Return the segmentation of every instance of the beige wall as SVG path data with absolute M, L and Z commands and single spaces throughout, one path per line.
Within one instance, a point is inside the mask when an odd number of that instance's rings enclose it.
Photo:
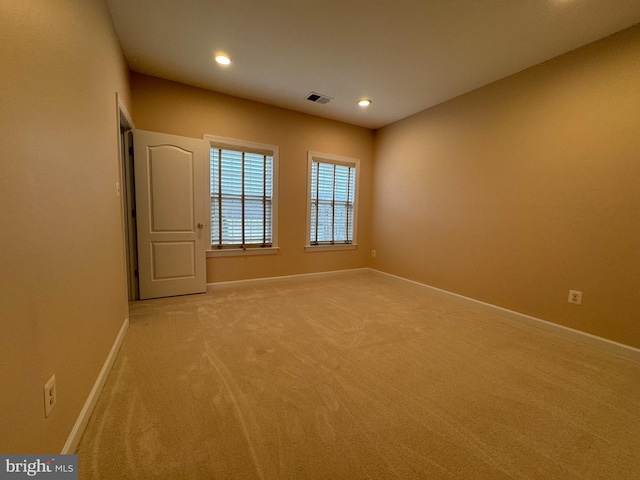
M 377 132 L 373 192 L 372 248 L 378 250 L 372 266 L 381 270 L 640 348 L 640 25 L 620 33 L 400 121 Z M 574 306 L 567 303 L 569 288 L 584 291 L 583 306 Z
M 369 253 L 373 132 L 370 130 L 245 100 L 132 72 L 131 83 L 133 102 L 133 112 L 136 128 L 197 138 L 209 134 L 278 145 L 280 150 L 279 177 L 279 251 L 278 255 L 214 258 L 207 259 L 207 282 L 218 282 L 357 268 L 368 266 Z M 307 154 L 308 150 L 357 158 L 361 159 L 358 234 L 359 249 L 352 251 L 306 253 L 304 249 L 306 226 Z
M 0 453 L 60 453 L 127 315 L 120 202 L 114 188 L 119 176 L 117 144 L 116 91 L 122 95 L 126 106 L 129 102 L 127 72 L 105 3 L 99 0 L 0 0 L 0 132 L 1 163 L 0 188 L 0 249 L 2 253 L 0 277 Z M 48 419 L 44 418 L 43 385 L 53 373 L 57 378 L 58 404 Z

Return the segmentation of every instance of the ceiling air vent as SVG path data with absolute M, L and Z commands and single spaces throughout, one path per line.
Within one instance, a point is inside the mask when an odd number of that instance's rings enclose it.
M 316 103 L 325 104 L 330 102 L 332 98 L 324 95 L 313 92 L 312 92 L 305 98 L 308 100 Z

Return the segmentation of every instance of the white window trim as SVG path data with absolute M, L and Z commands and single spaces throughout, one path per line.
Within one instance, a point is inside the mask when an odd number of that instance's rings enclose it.
M 207 250 L 206 254 L 207 258 L 214 257 L 242 256 L 265 255 L 270 255 L 277 254 L 279 250 L 279 247 L 257 247 L 244 250 L 240 248 L 231 248 L 221 249 Z
M 308 151 L 307 191 L 306 243 L 305 248 L 305 252 L 321 252 L 347 250 L 353 250 L 357 249 L 357 229 L 359 199 L 360 163 L 360 159 L 312 151 Z M 311 223 L 311 180 L 312 164 L 314 161 L 319 162 L 330 163 L 355 167 L 356 172 L 354 198 L 353 229 L 352 244 L 323 245 L 311 245 L 310 231 Z
M 272 247 L 265 247 L 247 248 L 211 249 L 212 242 L 211 235 L 211 225 L 207 225 L 208 244 L 209 248 L 206 253 L 207 258 L 216 257 L 241 256 L 264 255 L 277 254 L 279 250 L 278 235 L 278 196 L 279 190 L 278 186 L 279 172 L 279 147 L 276 145 L 267 144 L 226 137 L 204 134 L 203 138 L 208 142 L 210 146 L 221 146 L 236 147 L 240 149 L 267 151 L 271 152 L 273 159 L 273 175 L 272 186 L 273 190 L 272 203 Z M 207 217 L 210 223 L 211 215 L 211 210 L 210 191 L 207 200 Z M 210 168 L 207 168 L 207 185 L 210 185 Z

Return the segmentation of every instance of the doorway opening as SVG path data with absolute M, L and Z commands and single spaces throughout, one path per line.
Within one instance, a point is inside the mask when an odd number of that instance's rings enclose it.
M 137 236 L 136 230 L 135 187 L 133 156 L 133 123 L 123 106 L 118 103 L 119 142 L 121 189 L 121 197 L 124 238 L 124 243 L 128 297 L 129 301 L 139 300 L 138 273 Z

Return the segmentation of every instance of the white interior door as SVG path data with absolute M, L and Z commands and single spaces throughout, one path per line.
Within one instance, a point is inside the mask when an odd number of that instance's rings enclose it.
M 206 292 L 206 250 L 207 246 L 206 221 L 207 180 L 209 149 L 207 142 L 203 140 L 139 130 L 134 130 L 134 155 L 138 252 L 139 288 L 140 299 L 145 299 Z

